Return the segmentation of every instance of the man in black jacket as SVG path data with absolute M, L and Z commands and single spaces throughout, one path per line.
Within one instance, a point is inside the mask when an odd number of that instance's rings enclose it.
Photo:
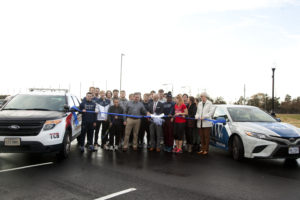
M 92 103 L 93 94 L 90 92 L 89 91 L 86 95 L 86 100 L 81 103 L 80 105 L 80 109 L 82 112 L 82 129 L 79 141 L 80 145 L 80 148 L 81 152 L 84 152 L 84 148 L 85 136 L 87 133 L 87 137 L 88 147 L 90 151 L 94 151 L 93 140 L 93 136 L 94 128 L 96 125 L 96 119 L 97 115 L 95 111 L 96 111 L 96 105 L 93 101 Z M 87 112 L 87 111 L 91 111 L 92 112 Z
M 150 144 L 151 146 L 150 151 L 153 151 L 156 147 L 156 151 L 159 152 L 161 151 L 161 147 L 160 141 L 161 143 L 162 129 L 162 123 L 157 123 L 157 121 L 153 119 L 151 120 L 150 129 Z M 159 99 L 159 97 L 156 93 L 153 97 L 153 103 L 152 101 L 149 105 L 149 112 L 154 115 L 159 115 L 163 114 L 164 108 L 164 106 L 162 102 L 158 101 Z M 155 140 L 156 137 L 156 142 Z
M 119 142 L 120 142 L 120 138 L 122 131 L 122 127 L 125 117 L 123 116 L 121 116 L 110 114 L 108 118 L 110 128 L 109 143 L 110 147 L 109 150 L 118 150 Z M 111 113 L 119 114 L 123 114 L 124 112 L 123 108 L 119 105 L 119 99 L 114 97 L 113 102 L 114 105 L 109 108 L 108 112 Z

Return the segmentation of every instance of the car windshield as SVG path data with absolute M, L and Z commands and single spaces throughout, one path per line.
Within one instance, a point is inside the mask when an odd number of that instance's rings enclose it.
M 3 110 L 34 110 L 55 111 L 64 111 L 64 105 L 66 104 L 66 100 L 65 96 L 42 95 L 41 95 L 17 95 L 5 106 Z
M 265 112 L 258 108 L 252 107 L 229 107 L 228 110 L 233 121 L 236 122 L 276 122 L 276 120 L 271 116 Z

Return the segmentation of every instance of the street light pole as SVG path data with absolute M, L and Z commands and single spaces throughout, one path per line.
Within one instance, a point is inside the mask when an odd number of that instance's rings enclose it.
M 123 56 L 124 56 L 126 55 L 122 53 L 121 56 L 121 61 L 120 74 L 120 92 L 122 89 L 122 66 Z
M 82 89 L 82 83 L 80 81 L 80 101 L 82 97 L 81 93 Z
M 272 108 L 271 115 L 274 116 L 275 116 L 275 111 L 274 96 L 274 88 L 275 74 L 275 68 L 272 68 Z

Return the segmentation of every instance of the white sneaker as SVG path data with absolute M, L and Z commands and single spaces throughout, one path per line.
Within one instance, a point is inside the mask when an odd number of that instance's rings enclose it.
M 112 146 L 110 146 L 109 150 L 112 151 L 114 150 L 114 147 Z
M 109 150 L 108 144 L 107 146 L 105 143 L 104 148 L 105 150 Z
M 115 151 L 118 151 L 118 146 L 115 146 L 114 150 L 115 148 Z

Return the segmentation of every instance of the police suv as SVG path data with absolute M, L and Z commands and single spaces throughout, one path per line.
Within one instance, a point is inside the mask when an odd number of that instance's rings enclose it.
M 45 153 L 46 152 L 57 152 L 60 157 L 67 158 L 70 152 L 71 141 L 81 134 L 81 114 L 77 113 L 77 118 L 76 123 L 71 111 L 77 111 L 70 109 L 74 106 L 79 106 L 80 102 L 77 97 L 68 93 L 68 90 L 58 89 L 30 89 L 29 93 L 16 95 L 0 109 L 0 152 L 14 153 L 23 152 Z
M 211 135 L 211 145 L 222 148 L 230 152 L 234 160 L 240 160 L 245 157 L 248 158 L 278 158 L 295 159 L 300 158 L 300 129 L 287 123 L 282 123 L 279 119 L 275 119 L 270 115 L 257 107 L 247 106 L 218 105 L 215 108 L 213 119 L 226 121 L 226 123 L 217 123 L 213 125 Z

